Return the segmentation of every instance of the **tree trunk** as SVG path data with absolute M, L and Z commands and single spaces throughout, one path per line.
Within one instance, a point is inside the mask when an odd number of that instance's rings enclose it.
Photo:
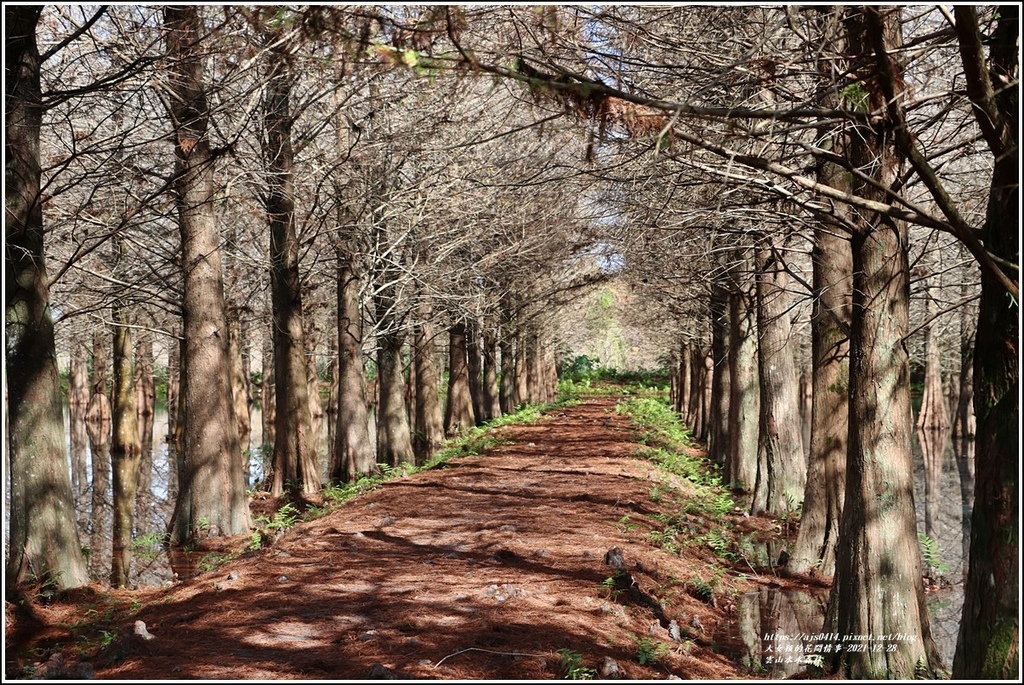
M 87 500 L 89 491 L 88 445 L 87 422 L 88 405 L 90 396 L 86 345 L 77 340 L 72 342 L 72 350 L 70 364 L 69 387 L 70 450 L 72 483 L 75 505 L 78 516 L 79 532 L 87 529 L 88 517 Z
M 498 343 L 492 330 L 486 330 L 482 337 L 483 369 L 483 414 L 481 418 L 484 423 L 500 416 L 502 412 L 499 400 L 498 375 L 497 363 L 498 357 Z
M 514 405 L 517 408 L 529 402 L 528 367 L 527 334 L 525 330 L 520 329 L 517 333 L 515 344 L 515 382 Z
M 261 405 L 262 437 L 261 456 L 265 466 L 272 453 L 273 447 L 276 441 L 276 378 L 274 358 L 273 333 L 269 335 L 263 334 L 263 343 L 261 348 L 262 362 Z M 271 323 L 264 330 L 273 326 L 271 316 Z
M 921 450 L 924 480 L 924 491 L 925 535 L 934 541 L 936 537 L 936 525 L 939 513 L 940 502 L 942 498 L 942 475 L 944 468 L 944 449 L 949 431 L 940 427 L 924 429 L 918 427 L 916 431 L 919 446 Z M 926 573 L 932 572 L 926 569 Z
M 542 401 L 543 385 L 542 353 L 539 333 L 531 329 L 526 336 L 526 361 L 525 365 L 526 369 L 527 386 L 526 403 L 531 404 L 536 404 Z
M 798 385 L 800 412 L 801 440 L 804 450 L 804 464 L 809 461 L 810 432 L 813 409 L 813 383 L 812 370 L 805 365 L 800 368 L 798 375 Z
M 333 469 L 333 450 L 336 442 L 338 402 L 340 377 L 340 367 L 338 359 L 338 342 L 336 313 L 329 323 L 329 328 L 332 332 L 328 340 L 328 355 L 330 359 L 329 376 L 330 376 L 328 400 L 326 410 L 326 428 L 327 432 L 326 441 L 328 453 L 328 478 L 334 478 L 329 474 Z
M 420 306 L 420 323 L 416 330 L 414 341 L 414 359 L 416 387 L 414 450 L 416 454 L 417 464 L 422 465 L 444 444 L 444 418 L 439 393 L 441 378 L 438 366 L 436 343 L 434 337 L 434 329 L 430 319 L 432 315 L 431 308 L 425 304 Z
M 800 528 L 788 566 L 789 571 L 803 574 L 815 569 L 825 576 L 834 575 L 836 546 L 845 493 L 847 441 L 849 428 L 849 329 L 851 320 L 852 256 L 850 242 L 838 225 L 821 224 L 815 227 L 812 260 L 813 301 L 811 319 L 812 353 L 812 378 L 810 454 Z M 836 165 L 824 162 L 819 172 L 821 183 L 849 190 L 850 174 Z M 841 40 L 840 26 L 827 27 L 825 35 Z M 842 136 L 833 136 L 834 152 L 843 153 Z
M 954 420 L 952 440 L 959 478 L 961 501 L 961 524 L 962 558 L 966 560 L 970 558 L 971 523 L 974 492 L 974 469 L 976 425 L 973 410 L 973 370 L 974 324 L 968 320 L 967 307 L 962 307 L 960 314 L 960 356 L 959 389 Z M 963 570 L 963 578 L 966 582 L 969 564 L 965 564 Z M 965 296 L 968 286 L 965 278 L 961 287 Z
M 543 348 L 543 355 L 544 375 L 543 386 L 544 394 L 543 401 L 546 403 L 554 402 L 557 394 L 558 374 L 554 348 L 549 344 L 545 344 Z
M 89 567 L 91 573 L 98 577 L 103 576 L 106 560 L 105 547 L 110 539 L 111 497 L 111 474 L 110 447 L 112 427 L 111 406 L 106 392 L 109 358 L 107 350 L 107 339 L 98 331 L 93 338 L 93 372 L 91 382 L 92 386 L 87 414 L 87 431 L 90 443 L 92 484 L 90 544 Z
M 248 463 L 251 447 L 250 442 L 251 428 L 249 379 L 248 377 L 246 359 L 248 355 L 243 349 L 246 343 L 240 317 L 241 313 L 236 311 L 231 314 L 228 324 L 228 354 L 230 359 L 232 396 L 234 401 L 234 411 L 240 443 L 243 472 L 248 475 L 249 467 Z
M 904 342 L 908 331 L 909 275 L 906 226 L 883 215 L 861 216 L 852 243 L 853 300 L 850 351 L 850 414 L 846 488 L 834 577 L 825 631 L 843 635 L 890 636 L 898 634 L 905 639 L 883 641 L 881 651 L 842 651 L 826 661 L 827 669 L 853 679 L 892 679 L 933 678 L 938 661 L 925 601 L 919 544 L 916 532 L 911 434 L 912 426 L 908 357 Z M 872 33 L 891 54 L 901 46 L 899 10 L 891 7 L 848 8 L 844 17 L 853 69 L 872 69 L 875 60 L 869 48 Z M 853 166 L 873 170 L 873 181 L 887 189 L 898 180 L 899 162 L 886 121 L 856 130 L 848 142 Z M 885 99 L 875 79 L 863 82 L 870 110 L 883 111 Z M 854 189 L 859 196 L 886 202 L 885 196 L 874 186 L 857 180 Z
M 167 436 L 166 437 L 170 450 L 179 456 L 183 443 L 179 418 L 182 414 L 183 404 L 180 400 L 181 376 L 180 354 L 183 342 L 178 335 L 172 335 L 168 347 L 167 385 L 166 392 L 166 405 L 168 420 Z
M 324 411 L 320 389 L 321 383 L 317 363 L 317 355 L 314 347 L 310 347 L 307 336 L 307 351 L 305 355 L 307 384 L 308 390 L 308 408 L 311 422 L 309 443 L 311 456 L 315 470 L 319 475 L 320 446 L 324 440 L 323 430 L 324 426 Z M 321 489 L 318 475 L 317 480 L 317 493 Z
M 501 374 L 499 388 L 499 406 L 502 414 L 509 414 L 515 412 L 516 402 L 515 397 L 516 393 L 515 382 L 516 375 L 515 370 L 514 343 L 503 336 L 499 342 Z
M 35 6 L 5 6 L 5 296 L 7 416 L 10 475 L 10 513 L 6 587 L 13 588 L 30 579 L 54 583 L 60 589 L 79 587 L 89 580 L 78 536 L 65 441 L 53 326 L 49 305 L 48 280 L 44 259 L 44 233 L 40 189 L 40 132 L 43 112 L 40 79 L 40 58 L 36 41 L 36 29 L 41 9 Z
M 785 269 L 775 249 L 763 244 L 755 251 L 758 269 L 756 286 L 760 404 L 759 416 L 758 459 L 760 473 L 756 483 L 765 490 L 755 497 L 756 505 L 750 513 L 760 513 L 761 504 L 767 513 L 781 515 L 796 510 L 802 503 L 806 472 L 800 422 L 800 404 L 798 380 L 793 357 L 794 344 L 786 294 L 787 279 Z
M 687 376 L 689 380 L 688 385 L 687 414 L 693 438 L 701 442 L 706 436 L 703 420 L 702 407 L 704 393 L 703 380 L 706 370 L 704 356 L 700 349 L 699 342 L 693 341 L 689 348 L 689 372 Z
M 186 368 L 181 362 L 185 352 L 185 341 L 183 337 L 178 337 L 173 340 L 173 359 L 177 360 L 176 383 L 178 390 L 175 403 L 175 416 L 174 427 L 171 439 L 173 443 L 170 468 L 174 474 L 169 474 L 169 478 L 173 475 L 173 481 L 169 481 L 168 488 L 175 493 L 175 502 L 179 491 L 180 477 L 184 463 L 185 427 L 186 412 L 184 391 Z
M 684 424 L 693 431 L 693 419 L 690 409 L 690 403 L 692 376 L 691 372 L 692 356 L 690 351 L 691 343 L 684 338 L 680 344 L 680 357 L 678 370 L 679 378 L 679 391 L 678 410 Z
M 366 379 L 362 359 L 362 319 L 359 298 L 359 280 L 354 270 L 353 257 L 344 250 L 339 250 L 337 293 L 338 377 L 337 421 L 333 446 L 330 477 L 333 482 L 353 482 L 363 475 L 375 474 L 377 470 L 374 448 L 369 433 L 369 416 L 367 408 Z
M 466 342 L 466 328 L 464 323 L 456 323 L 449 330 L 449 368 L 448 391 L 444 422 L 446 435 L 453 436 L 475 425 L 474 410 L 470 392 Z
M 183 311 L 185 350 L 183 361 L 186 418 L 183 469 L 179 474 L 180 488 L 170 526 L 172 544 L 184 544 L 204 536 L 229 536 L 248 532 L 250 523 L 230 381 L 230 368 L 227 351 L 227 331 L 218 233 L 214 213 L 213 158 L 207 136 L 208 114 L 203 79 L 203 53 L 195 38 L 203 34 L 203 22 L 195 6 L 165 6 L 164 13 L 167 46 L 170 57 L 169 108 L 174 131 L 176 163 L 173 186 L 177 203 L 182 245 L 183 283 Z
M 479 337 L 476 322 L 471 320 L 466 326 L 467 376 L 474 418 L 477 425 L 483 423 L 484 404 L 482 378 L 483 370 L 483 362 L 481 354 Z
M 113 494 L 112 558 L 110 581 L 112 587 L 128 587 L 132 555 L 131 548 L 135 519 L 135 511 L 141 455 L 141 447 L 138 426 L 138 408 L 136 403 L 133 335 L 125 311 L 118 303 L 114 308 L 113 353 L 113 427 L 110 453 L 112 466 Z
M 680 365 L 676 350 L 669 354 L 668 368 L 669 386 L 669 403 L 674 412 L 679 412 L 679 388 L 680 390 L 679 375 Z
M 266 180 L 268 189 L 265 200 L 270 227 L 270 247 L 276 413 L 271 496 L 300 500 L 315 498 L 320 487 L 311 435 L 312 424 L 305 352 L 301 285 L 299 273 L 299 245 L 294 222 L 294 196 L 292 182 L 293 156 L 291 137 L 290 95 L 293 76 L 289 63 L 288 42 L 272 31 L 265 38 L 272 45 L 266 50 L 267 70 L 264 127 L 266 136 L 265 151 L 267 162 Z
M 970 565 L 966 584 L 963 614 L 953 666 L 953 678 L 990 679 L 1019 677 L 1019 473 L 1020 469 L 1019 302 L 1008 294 L 993 275 L 983 271 L 974 357 L 974 406 L 977 425 L 975 452 L 974 506 L 971 525 Z M 995 157 L 985 222 L 982 231 L 986 251 L 1008 264 L 1019 264 L 1019 63 L 1019 6 L 1007 5 L 998 7 L 998 24 L 992 37 L 988 69 L 981 63 L 981 36 L 974 7 L 955 7 L 956 24 L 965 68 L 969 73 L 967 87 L 976 115 Z M 1009 266 L 1003 271 L 1015 286 L 1019 286 L 1019 270 Z
M 926 288 L 927 298 L 926 316 L 929 321 L 925 331 L 926 343 L 925 375 L 921 406 L 917 422 L 917 429 L 938 432 L 949 429 L 949 415 L 942 381 L 940 339 L 939 328 L 935 319 L 939 311 L 939 305 L 937 299 L 937 288 L 933 283 Z
M 156 394 L 154 375 L 153 337 L 150 332 L 144 331 L 137 336 L 135 361 L 136 365 L 135 387 L 141 452 L 137 484 L 138 491 L 136 509 L 137 516 L 143 516 L 151 510 L 153 501 L 152 483 L 153 463 L 153 448 Z
M 377 422 L 377 461 L 395 467 L 404 464 L 415 464 L 415 459 L 405 401 L 402 355 L 403 337 L 401 333 L 394 332 L 379 336 L 377 357 L 378 366 L 379 400 Z
M 729 392 L 728 447 L 725 476 L 730 488 L 743 493 L 750 493 L 754 486 L 757 470 L 757 448 L 760 395 L 757 374 L 757 353 L 756 316 L 749 287 L 738 283 L 729 296 L 729 343 L 728 348 Z
M 719 277 L 713 282 L 710 301 L 711 330 L 712 334 L 711 347 L 712 368 L 711 383 L 711 396 L 708 419 L 708 457 L 717 464 L 724 465 L 728 451 L 729 434 L 727 426 L 730 394 L 727 356 L 728 352 L 727 335 L 729 327 L 728 314 L 728 291 Z
M 831 627 L 825 630 L 843 635 L 907 635 L 911 638 L 886 644 L 887 652 L 844 652 L 833 659 L 833 667 L 852 679 L 913 678 L 919 660 L 932 672 L 931 637 L 924 595 L 913 498 L 913 468 L 910 439 L 911 426 L 908 361 L 902 341 L 907 332 L 908 268 L 904 228 L 881 222 L 866 234 L 853 237 L 854 301 L 851 348 L 851 406 L 846 489 L 830 608 Z

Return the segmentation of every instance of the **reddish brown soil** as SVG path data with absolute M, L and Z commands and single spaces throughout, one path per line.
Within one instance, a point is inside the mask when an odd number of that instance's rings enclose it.
M 674 480 L 672 496 L 651 498 L 651 489 L 667 477 L 637 457 L 625 419 L 612 411 L 615 399 L 597 398 L 549 414 L 538 424 L 497 429 L 510 442 L 480 456 L 458 459 L 441 468 L 395 479 L 315 520 L 292 527 L 274 543 L 172 587 L 118 592 L 92 587 L 50 605 L 35 605 L 15 616 L 9 604 L 6 631 L 8 677 L 22 677 L 57 652 L 73 674 L 77 663 L 89 663 L 99 679 L 355 679 L 391 677 L 402 679 L 550 679 L 564 677 L 557 649 L 581 654 L 583 666 L 597 669 L 611 657 L 625 679 L 742 679 L 752 677 L 737 664 L 740 648 L 734 635 L 736 593 L 796 582 L 729 566 L 702 545 L 684 546 L 680 553 L 669 553 L 645 539 L 658 512 L 676 512 L 692 491 L 685 481 Z M 619 547 L 637 588 L 613 594 L 603 583 L 614 574 L 604 557 L 610 548 Z M 778 535 L 779 525 L 771 520 L 734 515 L 733 526 L 762 535 Z M 713 579 L 716 565 L 730 569 L 718 582 L 713 600 L 698 597 L 692 579 Z M 656 663 L 638 663 L 638 641 L 664 645 Z M 673 640 L 666 627 L 671 619 L 681 626 L 683 641 Z M 143 621 L 153 640 L 133 636 L 135 621 Z M 712 524 L 698 515 L 692 523 L 704 531 Z M 636 527 L 617 525 L 626 514 Z

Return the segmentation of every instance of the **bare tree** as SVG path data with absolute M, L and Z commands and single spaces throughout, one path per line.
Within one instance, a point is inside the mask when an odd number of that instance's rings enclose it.
M 172 544 L 183 544 L 209 536 L 235 535 L 249 531 L 250 524 L 230 382 L 230 366 L 227 355 L 227 332 L 218 233 L 213 210 L 213 155 L 208 133 L 209 119 L 201 49 L 206 33 L 198 7 L 166 6 L 164 12 L 169 70 L 166 100 L 174 132 L 176 162 L 174 184 L 181 236 L 184 286 L 183 313 L 182 397 L 185 409 L 183 457 L 178 498 L 170 526 Z
M 5 147 L 7 159 L 5 173 L 5 291 L 6 374 L 11 497 L 10 542 L 6 573 L 9 588 L 28 582 L 51 583 L 61 590 L 85 585 L 88 579 L 77 531 L 67 457 L 55 355 L 54 329 L 49 305 L 48 278 L 44 257 L 43 199 L 40 190 L 40 130 L 43 112 L 40 72 L 43 60 L 36 43 L 36 30 L 42 8 L 35 6 L 5 6 Z

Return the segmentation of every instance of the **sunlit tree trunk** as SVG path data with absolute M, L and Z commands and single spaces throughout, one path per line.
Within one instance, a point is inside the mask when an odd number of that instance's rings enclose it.
M 320 446 L 323 442 L 324 438 L 323 430 L 325 421 L 323 404 L 321 394 L 321 381 L 317 362 L 318 358 L 314 345 L 307 336 L 307 350 L 305 354 L 307 384 L 308 388 L 308 404 L 311 423 L 309 444 L 314 467 L 319 474 Z M 319 476 L 317 489 L 319 492 Z
M 251 526 L 230 384 L 230 368 L 227 352 L 227 331 L 218 234 L 214 214 L 213 158 L 207 133 L 208 112 L 203 81 L 203 56 L 197 39 L 204 31 L 199 8 L 192 6 L 164 6 L 167 49 L 170 56 L 168 105 L 174 131 L 176 165 L 173 186 L 176 198 L 182 245 L 183 283 L 183 331 L 185 343 L 183 393 L 186 412 L 183 468 L 179 474 L 180 488 L 170 526 L 172 544 L 184 544 L 204 536 L 229 536 L 247 532 Z
M 311 418 L 303 323 L 302 296 L 299 272 L 299 245 L 294 221 L 293 156 L 291 137 L 291 89 L 294 76 L 289 63 L 289 44 L 277 32 L 269 31 L 265 39 L 270 45 L 266 50 L 267 72 L 264 121 L 267 192 L 264 200 L 270 225 L 270 248 L 276 412 L 274 451 L 272 465 L 271 496 L 295 499 L 308 499 L 316 496 L 320 486 L 316 468 L 315 447 L 311 442 Z
M 943 431 L 949 428 L 948 408 L 942 382 L 941 365 L 940 333 L 935 318 L 938 314 L 939 308 L 936 284 L 930 284 L 926 289 L 927 302 L 926 317 L 930 320 L 925 331 L 926 345 L 925 374 L 921 408 L 918 415 L 917 426 L 920 430 Z M 931 277 L 938 278 L 938 273 Z
M 711 329 L 712 334 L 711 345 L 712 370 L 711 381 L 711 398 L 708 415 L 708 455 L 716 464 L 725 465 L 729 439 L 728 430 L 729 402 L 730 398 L 728 364 L 728 291 L 719 276 L 712 285 L 710 301 Z
M 396 331 L 378 336 L 377 366 L 378 370 L 379 397 L 377 423 L 377 458 L 378 462 L 396 466 L 415 463 L 410 427 L 406 409 L 402 353 L 404 335 Z
M 518 407 L 529 402 L 528 367 L 527 332 L 520 328 L 516 333 L 515 348 L 515 379 L 514 406 Z
M 730 487 L 740 492 L 747 493 L 753 489 L 757 470 L 757 448 L 760 396 L 757 372 L 757 348 L 756 315 L 749 286 L 737 282 L 729 296 L 729 331 L 728 362 L 730 398 L 729 402 L 728 443 L 725 476 Z
M 91 515 L 89 568 L 92 575 L 99 577 L 105 575 L 106 551 L 110 538 L 110 521 L 112 508 L 110 447 L 112 427 L 112 413 L 107 391 L 109 357 L 107 345 L 108 339 L 97 331 L 93 336 L 92 369 L 90 399 L 87 412 L 87 432 L 90 444 L 91 497 Z
M 812 396 L 810 454 L 800 529 L 787 568 L 798 573 L 806 573 L 815 568 L 827 577 L 834 573 L 835 551 L 844 498 L 849 406 L 849 329 L 851 314 L 852 257 L 849 239 L 837 233 L 836 227 L 821 226 L 815 229 L 813 256 L 813 299 L 811 320 L 813 385 Z
M 925 523 L 924 534 L 933 540 L 936 540 L 936 526 L 939 514 L 940 501 L 942 497 L 942 475 L 944 467 L 944 450 L 949 431 L 945 428 L 920 428 L 916 430 L 919 445 L 921 450 L 924 476 L 924 503 Z M 918 510 L 922 505 L 918 504 Z
M 933 677 L 939 660 L 931 634 L 923 586 L 920 550 L 916 530 L 911 434 L 912 426 L 908 358 L 904 341 L 908 332 L 909 272 L 906 226 L 883 215 L 861 215 L 852 242 L 853 301 L 850 349 L 850 417 L 846 489 L 833 584 L 824 631 L 847 635 L 884 636 L 903 634 L 904 639 L 888 641 L 880 651 L 842 651 L 826 660 L 827 669 L 857 679 Z M 898 9 L 891 7 L 847 8 L 844 21 L 854 73 L 876 73 L 872 45 L 884 44 L 887 59 L 902 44 Z M 879 122 L 870 129 L 862 126 L 849 139 L 850 158 L 855 167 L 872 169 L 874 182 L 886 189 L 898 180 L 899 162 L 887 122 Z M 863 81 L 869 108 L 884 111 L 885 100 L 876 81 Z M 876 186 L 856 181 L 854 190 L 862 197 L 886 201 Z
M 5 329 L 8 455 L 10 470 L 10 512 L 6 575 L 9 590 L 31 579 L 53 583 L 60 589 L 76 588 L 89 581 L 78 535 L 64 433 L 53 324 L 49 304 L 48 279 L 44 259 L 44 232 L 40 190 L 40 131 L 42 123 L 41 62 L 36 40 L 36 30 L 41 8 L 37 6 L 5 6 Z
M 228 323 L 229 340 L 228 345 L 228 352 L 231 368 L 231 381 L 234 410 L 242 453 L 241 458 L 244 471 L 247 477 L 249 468 L 248 463 L 251 427 L 249 381 L 246 360 L 248 355 L 242 350 L 246 343 L 239 312 L 233 312 Z
M 476 424 L 483 423 L 483 407 L 484 403 L 482 378 L 483 370 L 483 363 L 480 346 L 480 337 L 478 333 L 478 324 L 471 320 L 467 323 L 466 332 L 467 376 L 474 417 Z
M 785 269 L 775 248 L 762 244 L 756 249 L 757 272 L 756 293 L 759 383 L 760 393 L 758 452 L 759 472 L 755 488 L 764 488 L 763 492 L 756 493 L 751 513 L 760 513 L 762 504 L 766 512 L 779 515 L 797 509 L 802 501 L 806 475 L 800 418 L 798 381 L 793 355 L 794 342 L 786 290 L 787 282 Z
M 337 293 L 338 377 L 337 421 L 331 461 L 330 477 L 333 482 L 353 482 L 363 475 L 374 474 L 377 470 L 374 447 L 369 435 L 369 416 L 367 405 L 366 379 L 362 358 L 362 321 L 359 297 L 360 284 L 354 268 L 352 255 L 343 249 L 338 249 Z
M 480 418 L 484 422 L 489 421 L 501 415 L 502 411 L 499 400 L 498 373 L 498 344 L 493 332 L 489 329 L 482 335 L 483 377 L 483 414 Z
M 153 501 L 152 483 L 153 463 L 153 448 L 156 396 L 154 373 L 153 338 L 149 331 L 143 331 L 137 336 L 135 359 L 136 363 L 135 388 L 141 452 L 137 483 L 138 488 L 136 514 L 140 518 L 144 517 L 151 509 Z
M 828 223 L 816 224 L 813 237 L 811 339 L 812 395 L 809 461 L 800 528 L 788 566 L 792 572 L 806 573 L 814 569 L 826 576 L 834 575 L 835 556 L 844 499 L 849 410 L 849 336 L 852 294 L 852 257 L 851 244 L 842 227 Z M 835 164 L 822 161 L 818 173 L 819 181 L 833 187 L 850 190 L 850 174 Z M 822 28 L 823 37 L 837 42 L 843 40 L 837 12 L 815 11 L 827 23 Z M 820 65 L 825 80 L 833 81 L 839 66 L 832 63 Z M 833 153 L 844 154 L 842 135 L 831 135 Z M 840 104 L 831 95 L 830 104 Z
M 422 303 L 419 309 L 420 322 L 416 330 L 413 347 L 416 388 L 414 450 L 416 454 L 417 463 L 421 464 L 428 460 L 432 454 L 442 446 L 444 441 L 444 418 L 439 393 L 441 378 L 437 357 L 437 347 L 434 335 L 434 327 L 430 320 L 432 314 L 430 306 Z
M 466 342 L 466 328 L 464 323 L 455 323 L 449 330 L 449 369 L 448 390 L 444 422 L 446 435 L 452 436 L 475 425 L 474 411 L 470 392 Z
M 804 449 L 804 459 L 806 463 L 809 458 L 809 449 L 811 434 L 811 422 L 813 410 L 813 381 L 811 368 L 802 364 L 798 374 L 798 385 L 800 412 L 801 438 Z
M 515 363 L 513 342 L 503 336 L 499 341 L 501 375 L 499 386 L 499 402 L 502 415 L 514 412 L 516 404 L 515 397 Z
M 110 453 L 112 468 L 113 498 L 112 555 L 110 582 L 113 587 L 124 587 L 128 585 L 132 557 L 131 546 L 135 521 L 135 512 L 141 454 L 135 386 L 134 349 L 134 339 L 125 308 L 119 303 L 114 306 L 113 353 L 113 384 L 112 399 L 113 427 Z
M 87 356 L 88 352 L 84 342 L 76 340 L 72 344 L 69 378 L 69 392 L 70 448 L 72 484 L 80 531 L 87 530 L 88 515 L 86 505 L 89 492 L 87 418 L 89 399 L 89 386 Z
M 180 433 L 181 429 L 179 418 L 184 407 L 180 401 L 181 373 L 180 354 L 183 343 L 177 335 L 173 335 L 169 341 L 167 353 L 168 359 L 167 372 L 166 405 L 168 419 L 167 438 L 170 448 L 176 455 L 180 454 L 183 438 Z
M 954 678 L 976 679 L 1019 678 L 1020 550 L 1019 545 L 1020 403 L 1019 368 L 1019 301 L 1009 295 L 993 275 L 983 270 L 974 356 L 974 407 L 977 424 L 975 455 L 974 506 L 971 525 L 970 565 L 965 590 L 964 608 L 952 674 Z M 967 75 L 966 85 L 978 122 L 995 160 L 982 235 L 986 251 L 1010 266 L 1003 268 L 1006 277 L 1019 289 L 1019 170 L 1019 6 L 1002 4 L 997 10 L 998 23 L 989 41 L 990 59 L 985 63 L 976 9 L 967 5 L 954 8 L 961 55 Z

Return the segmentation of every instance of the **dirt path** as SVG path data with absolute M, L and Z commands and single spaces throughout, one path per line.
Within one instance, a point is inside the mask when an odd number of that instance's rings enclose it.
M 651 501 L 651 486 L 661 478 L 652 465 L 636 459 L 625 419 L 612 411 L 615 399 L 596 398 L 545 416 L 539 424 L 498 429 L 509 442 L 481 456 L 458 459 L 441 468 L 393 480 L 316 521 L 293 526 L 274 544 L 172 588 L 105 594 L 93 607 L 109 607 L 111 625 L 99 650 L 79 656 L 92 662 L 97 679 L 361 679 L 369 677 L 411 679 L 550 679 L 564 676 L 557 649 L 579 654 L 584 668 L 618 667 L 618 677 L 641 678 L 725 679 L 750 677 L 735 664 L 739 649 L 731 635 L 735 617 L 729 594 L 751 589 L 750 581 L 723 578 L 716 599 L 698 598 L 687 579 L 709 577 L 716 562 L 707 549 L 691 548 L 672 554 L 647 542 L 642 524 L 660 511 L 679 508 Z M 635 587 L 608 588 L 614 570 L 605 563 L 607 551 L 619 547 Z M 143 620 L 153 640 L 131 636 L 133 621 Z M 638 529 L 619 524 L 627 514 Z M 646 646 L 653 663 L 637 650 Z

